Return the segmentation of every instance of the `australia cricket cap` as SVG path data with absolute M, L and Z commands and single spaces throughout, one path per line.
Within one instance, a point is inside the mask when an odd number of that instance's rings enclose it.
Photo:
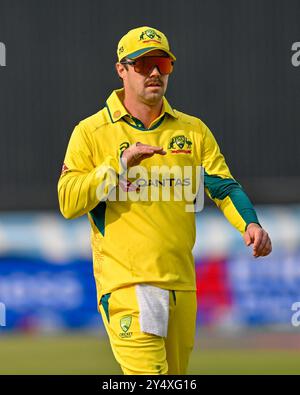
M 135 59 L 153 50 L 161 50 L 165 52 L 174 60 L 176 60 L 176 58 L 170 50 L 170 48 L 167 37 L 163 33 L 156 29 L 150 27 L 144 26 L 145 27 L 140 27 L 130 30 L 127 34 L 123 36 L 119 42 L 117 50 L 118 60 L 119 61 L 126 57 L 131 59 Z

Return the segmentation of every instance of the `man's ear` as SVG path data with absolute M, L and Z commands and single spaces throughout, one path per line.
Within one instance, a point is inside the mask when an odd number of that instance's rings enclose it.
M 115 68 L 118 75 L 121 80 L 123 80 L 124 75 L 126 71 L 126 69 L 125 65 L 122 64 L 118 62 L 115 64 Z

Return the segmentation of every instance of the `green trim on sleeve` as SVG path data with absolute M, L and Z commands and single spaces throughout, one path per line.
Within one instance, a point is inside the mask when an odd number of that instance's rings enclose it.
M 218 198 L 216 199 L 222 200 L 227 196 L 228 196 L 232 189 L 238 187 L 236 188 L 241 188 L 241 186 L 238 182 L 231 178 L 221 178 L 220 176 L 210 175 L 205 171 L 204 174 L 204 184 L 206 188 L 208 188 L 210 194 L 212 198 L 213 199 Z
M 236 188 L 232 190 L 229 194 L 229 196 L 232 202 L 243 219 L 246 223 L 246 229 L 249 223 L 256 223 L 260 225 L 254 208 L 250 200 L 246 194 L 241 187 L 240 188 Z
M 229 196 L 233 204 L 245 222 L 246 226 L 250 223 L 256 223 L 260 225 L 254 208 L 249 198 L 245 192 L 240 184 L 235 180 L 231 178 L 221 178 L 220 176 L 210 175 L 205 171 L 204 180 L 204 185 L 208 190 L 210 194 L 212 199 L 217 199 L 222 200 L 226 197 Z

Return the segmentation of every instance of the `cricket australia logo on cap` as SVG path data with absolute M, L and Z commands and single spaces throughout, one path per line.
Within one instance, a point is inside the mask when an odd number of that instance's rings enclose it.
M 155 30 L 151 29 L 147 29 L 146 31 L 142 32 L 142 34 L 140 36 L 139 41 L 147 42 L 151 41 L 152 42 L 161 43 L 162 39 L 161 37 Z
M 173 154 L 177 154 L 181 153 L 190 154 L 192 153 L 192 141 L 185 136 L 183 135 L 179 135 L 172 138 L 168 146 L 168 149 L 172 151 L 170 152 Z
M 129 329 L 131 325 L 132 321 L 132 316 L 130 315 L 126 316 L 123 316 L 120 320 L 120 326 L 123 332 L 119 334 L 119 337 L 124 338 L 129 338 L 132 336 L 132 332 L 128 332 Z

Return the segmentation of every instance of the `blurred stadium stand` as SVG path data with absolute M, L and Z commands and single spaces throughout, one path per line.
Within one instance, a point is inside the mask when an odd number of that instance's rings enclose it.
M 7 326 L 0 330 L 7 331 L 14 329 L 48 332 L 73 328 L 94 330 L 101 327 L 101 320 L 97 312 L 96 294 L 92 270 L 89 241 L 89 224 L 86 218 L 69 221 L 64 220 L 60 215 L 51 213 L 21 213 L 0 215 L 0 299 L 7 307 Z M 295 301 L 300 301 L 300 234 L 299 229 L 300 205 L 292 208 L 258 207 L 258 213 L 264 226 L 268 229 L 273 238 L 274 250 L 270 257 L 256 260 L 251 256 L 251 249 L 246 249 L 239 234 L 225 221 L 222 214 L 212 208 L 207 208 L 197 216 L 197 239 L 194 250 L 198 288 L 198 322 L 203 325 L 224 328 L 255 326 L 263 325 L 291 329 L 292 305 Z

